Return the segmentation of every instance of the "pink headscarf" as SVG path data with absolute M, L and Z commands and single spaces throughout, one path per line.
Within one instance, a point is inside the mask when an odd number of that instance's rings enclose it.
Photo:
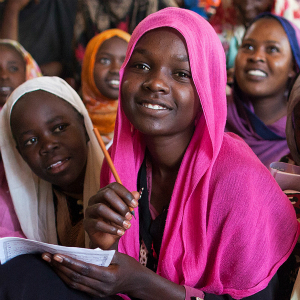
M 203 113 L 196 125 L 194 134 L 183 158 L 174 188 L 168 212 L 159 258 L 157 273 L 163 277 L 178 284 L 196 288 L 205 292 L 215 294 L 229 294 L 234 298 L 238 299 L 252 295 L 265 288 L 279 267 L 287 258 L 295 245 L 298 235 L 298 225 L 294 209 L 266 168 L 260 162 L 247 145 L 235 135 L 224 133 L 226 117 L 226 97 L 225 92 L 226 78 L 225 55 L 221 44 L 215 32 L 208 22 L 192 11 L 176 8 L 166 8 L 147 17 L 136 28 L 129 43 L 126 58 L 120 73 L 122 79 L 125 67 L 137 42 L 143 34 L 152 29 L 166 26 L 174 28 L 180 32 L 185 39 L 188 51 L 192 76 L 203 109 Z M 145 154 L 145 146 L 138 131 L 133 128 L 119 104 L 113 145 L 111 151 L 112 159 L 124 185 L 130 191 L 137 190 L 137 175 Z M 139 230 L 138 209 L 135 210 L 137 219 L 132 221 L 132 226 L 119 241 L 119 250 L 139 260 Z M 105 162 L 101 175 L 101 186 L 115 181 Z M 123 100 L 120 93 L 120 105 Z

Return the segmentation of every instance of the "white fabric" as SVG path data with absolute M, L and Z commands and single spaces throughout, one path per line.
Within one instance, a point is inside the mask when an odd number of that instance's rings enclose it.
M 88 154 L 86 174 L 85 179 L 83 200 L 85 208 L 90 197 L 98 191 L 100 184 L 100 171 L 103 159 L 103 155 L 101 149 L 93 132 L 93 126 L 85 107 L 77 93 L 63 80 L 57 77 L 48 77 L 44 76 L 27 81 L 14 90 L 4 106 L 0 113 L 0 144 L 3 161 L 10 191 L 15 209 L 22 229 L 27 238 L 39 241 L 57 244 L 57 236 L 55 222 L 55 217 L 52 188 L 51 184 L 37 177 L 21 157 L 16 148 L 16 144 L 11 133 L 10 122 L 10 116 L 13 106 L 20 97 L 26 93 L 38 90 L 43 90 L 53 94 L 67 101 L 73 106 L 84 116 L 85 126 L 90 139 L 88 143 Z

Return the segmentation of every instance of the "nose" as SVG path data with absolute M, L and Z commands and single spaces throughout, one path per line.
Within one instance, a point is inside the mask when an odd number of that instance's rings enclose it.
M 50 135 L 48 136 L 44 136 L 40 142 L 41 142 L 40 154 L 43 155 L 49 154 L 50 153 L 54 151 L 59 148 L 59 144 L 55 137 Z
M 115 74 L 119 74 L 119 73 L 122 63 L 117 60 L 113 60 L 110 67 L 110 73 Z
M 249 58 L 252 61 L 257 62 L 261 61 L 259 62 L 265 62 L 265 52 L 263 48 L 262 47 L 258 47 L 254 49 L 251 54 Z
M 0 78 L 3 80 L 7 79 L 9 76 L 8 75 L 8 71 L 4 68 L 0 68 Z
M 153 71 L 151 72 L 146 79 L 143 84 L 143 88 L 150 91 L 155 92 L 157 92 L 167 94 L 170 92 L 170 88 L 167 74 L 163 74 L 165 73 L 161 70 L 159 70 L 155 72 Z

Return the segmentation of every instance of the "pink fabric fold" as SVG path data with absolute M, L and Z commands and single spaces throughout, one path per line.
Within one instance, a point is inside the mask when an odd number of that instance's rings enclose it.
M 243 140 L 232 134 L 224 133 L 227 112 L 225 91 L 226 81 L 226 68 L 224 51 L 216 34 L 210 24 L 197 14 L 191 11 L 177 8 L 168 8 L 150 15 L 137 26 L 129 43 L 126 58 L 120 73 L 122 79 L 125 67 L 139 38 L 146 32 L 152 29 L 165 26 L 174 28 L 180 32 L 186 41 L 193 80 L 204 112 L 196 125 L 194 134 L 184 156 L 175 185 L 168 212 L 161 248 L 157 272 L 161 276 L 178 284 L 195 288 L 208 293 L 217 294 L 228 294 L 237 299 L 249 296 L 265 288 L 279 267 L 287 258 L 295 245 L 298 235 L 298 225 L 293 207 L 270 174 Z M 140 135 L 132 126 L 122 110 L 122 97 L 120 92 L 120 99 L 111 156 L 123 184 L 129 191 L 137 190 L 137 175 L 145 154 L 145 148 Z M 119 241 L 119 250 L 139 260 L 139 226 L 138 209 L 136 209 L 136 220 L 132 220 L 132 226 Z M 115 181 L 105 161 L 101 174 L 101 187 Z
M 0 238 L 5 237 L 17 237 L 26 238 L 22 231 L 21 227 L 14 209 L 6 178 L 2 158 L 0 153 Z

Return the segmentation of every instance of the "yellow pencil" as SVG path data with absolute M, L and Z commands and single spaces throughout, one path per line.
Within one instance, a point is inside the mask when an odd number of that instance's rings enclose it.
M 93 128 L 93 130 L 100 146 L 106 159 L 111 170 L 116 181 L 117 182 L 121 184 L 123 184 L 122 183 L 118 174 L 113 163 L 109 154 L 107 150 L 100 134 L 97 128 Z M 131 207 L 129 207 L 130 212 L 135 218 L 135 213 L 133 208 Z

